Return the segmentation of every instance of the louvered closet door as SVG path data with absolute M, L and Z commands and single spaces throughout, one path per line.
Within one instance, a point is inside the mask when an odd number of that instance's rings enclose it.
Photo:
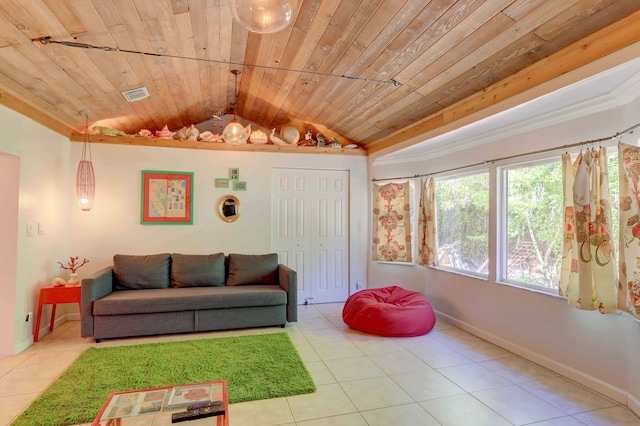
M 296 270 L 298 274 L 298 303 L 323 303 L 345 301 L 348 295 L 348 172 L 331 170 L 287 169 L 273 169 L 272 188 L 272 249 L 279 254 L 280 262 Z
M 289 169 L 272 169 L 272 218 L 271 223 L 272 251 L 277 252 L 279 256 L 279 262 L 297 271 L 298 297 L 298 304 L 303 303 L 311 294 L 310 284 L 311 280 L 311 270 L 309 265 L 311 261 L 311 247 L 309 210 L 305 197 L 305 189 L 307 185 L 305 175 L 297 176 Z

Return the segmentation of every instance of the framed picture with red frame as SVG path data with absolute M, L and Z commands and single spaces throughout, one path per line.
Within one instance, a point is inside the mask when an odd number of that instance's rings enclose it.
M 193 224 L 193 172 L 159 171 L 143 170 L 141 174 L 141 224 Z

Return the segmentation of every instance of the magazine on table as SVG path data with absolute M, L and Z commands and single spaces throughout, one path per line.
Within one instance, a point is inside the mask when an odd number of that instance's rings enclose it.
M 112 399 L 102 415 L 101 419 L 105 420 L 114 419 L 158 413 L 162 411 L 163 406 L 167 390 L 155 390 L 124 393 L 116 396 Z
M 173 388 L 167 406 L 169 409 L 196 404 L 210 402 L 214 401 L 213 394 L 213 384 L 202 384 L 200 385 L 194 385 L 178 386 Z

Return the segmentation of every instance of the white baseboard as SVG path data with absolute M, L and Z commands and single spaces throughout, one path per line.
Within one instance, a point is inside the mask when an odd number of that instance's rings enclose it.
M 80 313 L 73 313 L 71 314 L 67 314 L 56 318 L 54 324 L 54 329 L 68 321 L 80 321 Z M 17 344 L 15 348 L 17 355 L 30 347 L 30 346 L 34 344 L 33 337 L 32 335 L 31 337 Z M 39 340 L 41 339 L 49 333 L 50 321 L 45 324 L 41 322 L 39 332 Z
M 17 354 L 18 354 L 29 348 L 33 343 L 33 339 L 31 336 L 30 338 L 23 341 L 16 345 L 15 349 L 16 353 Z
M 628 400 L 627 405 L 636 415 L 640 416 L 640 400 L 639 400 L 632 395 L 628 394 Z
M 68 314 L 56 317 L 54 323 L 54 329 L 58 327 L 68 321 L 80 321 L 80 313 L 71 313 L 73 314 Z M 50 321 L 45 324 L 41 322 L 39 332 L 39 340 L 48 334 L 49 334 Z
M 70 314 L 67 314 L 64 322 L 69 321 L 78 321 L 81 319 L 80 314 L 81 313 L 74 313 Z M 56 321 L 56 326 L 58 322 L 59 321 Z
M 584 386 L 602 394 L 616 401 L 629 407 L 636 415 L 640 416 L 640 401 L 631 395 L 626 391 L 559 362 L 522 347 L 502 338 L 482 330 L 465 322 L 459 320 L 441 312 L 436 311 L 440 316 L 444 318 L 449 322 L 466 331 L 496 345 L 568 378 Z

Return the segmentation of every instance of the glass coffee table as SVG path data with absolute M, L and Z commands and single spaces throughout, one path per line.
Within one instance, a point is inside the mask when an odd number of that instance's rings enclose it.
M 110 395 L 93 422 L 91 426 L 123 426 L 172 425 L 172 414 L 186 412 L 188 408 L 195 408 L 219 401 L 223 403 L 225 413 L 221 415 L 205 417 L 181 422 L 176 424 L 187 426 L 209 425 L 228 426 L 229 422 L 227 387 L 227 381 L 206 382 L 156 388 L 115 392 Z

